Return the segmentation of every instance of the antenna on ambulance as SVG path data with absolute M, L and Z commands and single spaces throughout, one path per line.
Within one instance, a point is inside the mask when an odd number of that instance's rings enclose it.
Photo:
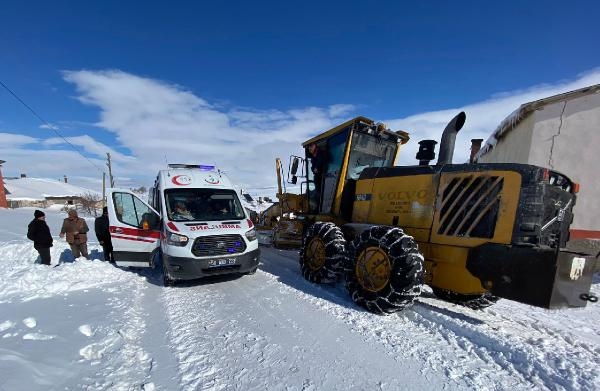
M 167 168 L 168 170 L 169 168 L 169 166 L 166 153 L 164 154 L 165 164 Z M 167 176 L 170 177 L 170 171 L 167 171 Z

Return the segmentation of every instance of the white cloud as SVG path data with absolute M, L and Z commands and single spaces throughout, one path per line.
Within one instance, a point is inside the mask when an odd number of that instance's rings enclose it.
M 51 124 L 43 124 L 38 127 L 41 129 L 45 129 L 58 130 L 59 128 L 58 126 Z
M 85 136 L 69 137 L 64 139 L 57 137 L 47 139 L 42 142 L 42 145 L 49 146 L 62 145 L 66 145 L 69 143 L 77 148 L 86 152 L 97 156 L 102 159 L 105 158 L 107 153 L 111 153 L 111 160 L 119 162 L 131 162 L 135 157 L 125 155 L 116 151 L 110 147 L 102 143 L 97 141 L 88 135 L 83 135 Z
M 38 143 L 39 141 L 38 139 L 28 136 L 18 134 L 8 133 L 0 133 L 0 145 L 3 148 L 9 149 L 13 147 L 19 147 L 30 144 Z
M 405 118 L 384 120 L 384 122 L 394 130 L 405 130 L 411 134 L 411 141 L 403 147 L 397 165 L 416 164 L 415 156 L 418 149 L 418 141 L 425 139 L 433 139 L 439 142 L 443 130 L 448 122 L 460 111 L 465 111 L 467 116 L 465 125 L 458 133 L 455 146 L 454 163 L 462 163 L 468 161 L 470 149 L 470 139 L 481 138 L 486 140 L 503 120 L 521 105 L 536 100 L 600 83 L 600 68 L 578 76 L 577 80 L 563 81 L 552 85 L 548 84 L 540 85 L 513 92 L 504 92 L 496 94 L 487 100 L 460 107 L 453 108 L 432 112 L 427 112 L 414 115 Z
M 76 152 L 72 150 L 52 150 L 39 148 L 29 149 L 24 147 L 14 148 L 6 148 L 3 143 L 0 149 L 0 157 L 7 162 L 3 166 L 3 174 L 6 176 L 18 176 L 22 174 L 32 177 L 57 179 L 62 181 L 64 174 L 71 178 L 77 177 L 81 180 L 72 183 L 98 191 L 99 191 L 101 186 L 102 172 L 90 164 L 90 161 L 102 170 L 104 162 L 96 159 L 92 159 L 88 162 Z
M 274 162 L 276 156 L 287 156 L 301 152 L 299 143 L 345 119 L 353 105 L 336 105 L 324 108 L 312 107 L 287 111 L 275 110 L 254 110 L 250 108 L 237 108 L 225 109 L 213 105 L 178 86 L 117 71 L 71 71 L 64 73 L 65 79 L 76 85 L 80 102 L 100 108 L 100 119 L 97 125 L 114 133 L 120 145 L 130 150 L 137 160 L 123 165 L 116 164 L 115 171 L 134 177 L 141 175 L 149 177 L 165 165 L 165 160 L 172 162 L 199 162 L 214 163 L 230 173 L 239 185 L 247 188 L 275 186 Z
M 357 115 L 369 116 L 368 107 L 360 107 L 365 112 L 357 112 L 356 105 L 338 104 L 327 107 L 309 107 L 286 110 L 261 110 L 212 104 L 180 86 L 115 70 L 103 71 L 69 71 L 64 73 L 65 80 L 74 84 L 78 92 L 77 100 L 99 109 L 99 119 L 95 125 L 114 134 L 117 142 L 112 146 L 96 140 L 92 134 L 66 138 L 69 142 L 94 157 L 88 163 L 61 139 L 55 137 L 42 140 L 10 133 L 0 133 L 0 158 L 8 161 L 13 171 L 59 179 L 65 174 L 84 187 L 86 181 L 97 190 L 106 166 L 106 151 L 111 153 L 117 185 L 124 187 L 150 185 L 158 169 L 164 168 L 166 162 L 214 163 L 229 173 L 239 186 L 248 189 L 270 188 L 274 190 L 253 191 L 259 195 L 274 195 L 276 182 L 275 157 L 281 157 L 286 166 L 291 154 L 303 154 L 299 144 L 315 135 Z M 403 147 L 398 164 L 416 164 L 415 156 L 419 140 L 431 138 L 439 141 L 442 131 L 449 120 L 462 109 L 468 115 L 465 127 L 458 133 L 454 162 L 465 162 L 468 158 L 471 138 L 487 139 L 502 120 L 523 103 L 591 85 L 600 83 L 600 68 L 579 76 L 576 80 L 536 86 L 514 92 L 500 92 L 483 101 L 464 106 L 437 111 L 420 113 L 403 118 L 380 119 L 394 130 L 402 129 L 411 133 L 411 141 Z M 130 155 L 118 151 L 130 150 Z

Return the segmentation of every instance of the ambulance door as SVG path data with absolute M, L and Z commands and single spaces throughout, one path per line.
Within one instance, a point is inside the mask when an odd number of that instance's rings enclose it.
M 130 191 L 118 189 L 108 189 L 107 204 L 109 216 L 110 233 L 114 252 L 114 256 L 117 266 L 136 267 L 152 267 L 155 250 L 160 246 L 160 214 Z

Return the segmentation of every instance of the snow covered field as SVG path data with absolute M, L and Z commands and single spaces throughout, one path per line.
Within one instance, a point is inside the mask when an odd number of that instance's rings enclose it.
M 440 301 L 427 293 L 410 309 L 390 317 L 375 316 L 354 305 L 341 284 L 336 286 L 318 286 L 305 281 L 298 272 L 297 252 L 263 247 L 259 271 L 252 276 L 217 278 L 170 288 L 162 288 L 159 270 L 130 271 L 102 262 L 101 248 L 90 231 L 91 260 L 72 261 L 66 242 L 57 237 L 64 213 L 45 211 L 55 242 L 51 252 L 55 268 L 33 263 L 38 255 L 25 237 L 27 225 L 33 217 L 33 209 L 0 210 L 0 390 L 410 390 L 600 390 L 597 362 L 600 352 L 600 303 L 576 310 L 547 311 L 504 300 L 486 310 L 474 311 Z M 593 293 L 600 295 L 600 278 L 596 278 Z

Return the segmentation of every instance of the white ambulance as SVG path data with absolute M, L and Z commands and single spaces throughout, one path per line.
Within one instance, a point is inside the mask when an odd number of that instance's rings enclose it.
M 205 165 L 169 164 L 168 169 L 159 171 L 146 203 L 137 195 L 128 190 L 110 189 L 107 199 L 111 237 L 117 266 L 144 267 L 153 267 L 157 253 L 162 256 L 163 273 L 165 285 L 172 285 L 178 280 L 189 280 L 217 274 L 238 273 L 253 274 L 258 266 L 260 253 L 256 232 L 232 184 L 225 174 L 213 166 Z

